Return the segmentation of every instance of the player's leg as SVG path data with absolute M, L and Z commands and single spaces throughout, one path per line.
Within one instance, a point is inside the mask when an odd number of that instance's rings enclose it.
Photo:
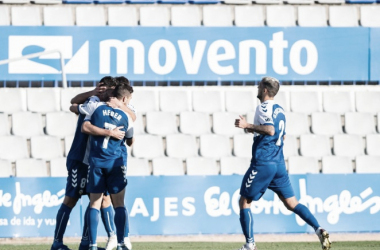
M 244 235 L 246 239 L 246 244 L 239 250 L 252 250 L 256 249 L 254 238 L 253 227 L 254 222 L 252 213 L 250 207 L 251 207 L 251 203 L 254 199 L 254 201 L 259 200 L 266 190 L 275 173 L 276 166 L 272 164 L 263 165 L 259 165 L 251 164 L 244 177 L 241 185 L 240 194 L 241 196 L 239 201 L 240 213 L 240 222 Z
M 108 239 L 106 245 L 106 250 L 111 250 L 117 247 L 117 241 L 115 228 L 114 219 L 114 209 L 112 206 L 110 196 L 107 191 L 103 196 L 103 199 L 100 212 L 103 224 L 107 233 Z
M 84 218 L 84 222 L 82 234 L 81 242 L 79 246 L 79 250 L 88 250 L 89 248 L 90 241 L 89 234 L 88 220 L 87 219 L 89 215 L 90 207 L 90 203 L 85 210 Z
M 321 228 L 318 222 L 314 216 L 307 207 L 299 203 L 294 194 L 294 192 L 287 173 L 285 164 L 280 164 L 277 168 L 277 172 L 275 176 L 269 186 L 270 189 L 277 193 L 279 197 L 287 209 L 294 212 L 296 214 L 301 218 L 309 225 L 313 228 L 320 239 L 322 245 L 322 249 L 330 249 L 331 245 L 327 231 Z

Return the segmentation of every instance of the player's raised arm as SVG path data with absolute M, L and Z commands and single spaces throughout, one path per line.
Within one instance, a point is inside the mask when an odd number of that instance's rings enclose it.
M 247 122 L 243 116 L 238 116 L 241 118 L 235 120 L 235 127 L 241 128 L 246 130 L 247 132 L 252 133 L 256 132 L 257 133 L 264 135 L 268 135 L 272 136 L 275 134 L 275 130 L 273 125 L 254 125 Z
M 97 96 L 104 92 L 107 88 L 107 86 L 102 84 L 103 83 L 99 82 L 94 90 L 93 90 L 76 95 L 75 97 L 71 99 L 71 104 L 82 104 L 90 97 L 95 95 L 96 96 Z
M 128 105 L 126 106 L 125 104 L 116 98 L 111 96 L 107 103 L 107 105 L 113 108 L 118 108 L 122 110 L 128 114 L 133 121 L 133 123 L 136 119 L 136 113 L 133 107 L 134 106 Z

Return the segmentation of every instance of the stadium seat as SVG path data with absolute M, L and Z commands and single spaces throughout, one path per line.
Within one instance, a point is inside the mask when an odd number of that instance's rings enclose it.
M 283 150 L 284 158 L 287 159 L 292 156 L 299 156 L 298 149 L 298 144 L 296 136 L 286 135 L 284 142 Z
M 125 0 L 94 0 L 94 3 L 97 4 L 121 4 L 125 3 Z
M 230 112 L 233 112 L 241 114 L 239 115 L 245 114 L 249 112 L 254 112 L 256 108 L 257 91 L 241 90 L 236 91 L 232 90 L 229 90 L 225 91 L 225 102 L 226 110 Z
M 200 157 L 192 157 L 194 158 L 189 158 L 186 160 L 187 166 L 187 175 L 193 176 L 196 175 L 218 175 L 219 173 L 219 169 L 216 163 L 215 159 L 206 158 Z
M 301 135 L 300 138 L 300 150 L 301 156 L 312 157 L 320 159 L 321 158 L 325 156 L 330 156 L 331 154 L 331 150 L 329 137 L 324 135 Z
M 8 6 L 0 6 L 0 26 L 9 26 L 10 24 L 10 15 Z
M 193 110 L 197 112 L 202 112 L 211 113 L 215 112 L 224 111 L 224 97 L 222 92 L 221 91 L 209 90 L 208 91 L 196 90 L 197 91 L 193 91 Z
M 317 113 L 312 113 L 311 118 L 311 124 L 312 124 L 311 128 L 313 133 L 315 134 L 332 136 L 336 134 L 341 134 L 342 132 L 342 127 L 341 118 L 339 114 L 334 113 L 320 112 L 315 112 Z
M 151 171 L 148 160 L 146 159 L 137 159 L 132 157 L 128 157 L 127 160 L 127 177 L 130 176 L 147 176 L 151 175 Z
M 210 135 L 205 134 L 200 136 L 200 153 L 202 157 L 215 158 L 219 158 L 227 156 L 231 156 L 231 147 L 229 138 L 227 136 L 221 135 L 210 134 Z
M 10 114 L 15 112 L 26 111 L 26 92 L 24 89 L 14 88 L 3 88 L 1 89 L 0 90 L 0 112 L 5 113 L 10 113 Z M 8 104 L 12 103 L 12 105 Z
M 377 115 L 377 130 L 379 134 L 380 132 L 380 111 Z
M 380 10 L 380 6 L 378 5 L 376 6 L 360 6 L 360 22 L 361 26 L 366 27 L 380 27 L 380 14 L 379 16 Z
M 42 24 L 41 16 L 40 12 L 40 8 L 36 6 L 12 6 L 11 9 L 11 14 L 12 26 L 41 26 Z
M 122 27 L 129 26 L 138 26 L 137 9 L 136 7 L 132 7 L 116 6 L 117 7 L 110 6 L 112 7 L 108 7 L 108 26 L 124 26 Z
M 52 112 L 46 114 L 46 134 L 53 136 L 56 136 L 62 138 L 69 135 L 74 135 L 76 128 L 77 121 L 77 117 L 75 114 L 66 112 Z
M 307 115 L 302 113 L 297 113 L 289 112 L 287 113 L 286 114 L 286 127 L 285 131 L 287 135 L 290 135 L 299 136 L 303 134 L 308 134 L 310 133 L 310 129 L 308 117 Z
M 93 2 L 93 0 L 63 0 L 61 1 L 65 4 L 92 4 Z
M 0 113 L 0 136 L 5 136 L 10 134 L 10 129 L 8 119 L 8 115 L 6 114 Z
M 201 12 L 199 7 L 195 6 L 173 6 L 171 9 L 171 25 L 174 26 L 187 26 L 192 27 L 201 25 Z
M 349 174 L 353 173 L 352 161 L 349 157 L 331 156 L 327 156 L 322 158 L 322 173 L 327 174 Z
M 355 110 L 354 98 L 354 94 L 353 92 L 345 91 L 327 91 L 323 92 L 323 108 L 325 112 L 343 114 L 347 112 L 354 112 Z
M 235 5 L 240 4 L 249 4 L 253 1 L 251 0 L 223 0 L 221 1 L 225 4 L 231 4 Z
M 71 99 L 77 95 L 81 93 L 86 92 L 81 88 L 64 88 L 62 89 L 61 90 L 60 100 L 61 104 L 61 110 L 67 112 L 71 111 L 69 109 L 71 105 Z
M 318 159 L 313 157 L 291 156 L 293 157 L 289 157 L 288 164 L 289 165 L 288 169 L 288 173 L 291 174 L 318 174 L 319 172 Z
M 158 135 L 166 135 L 178 133 L 177 120 L 176 116 L 174 113 L 170 112 L 147 112 L 146 117 L 146 127 L 147 131 L 149 134 Z
M 226 27 L 231 26 L 233 25 L 232 20 L 233 22 L 232 12 L 232 8 L 229 6 L 204 6 L 203 9 L 203 24 L 204 26 L 217 27 Z
M 168 157 L 185 159 L 185 158 L 198 156 L 198 150 L 196 140 L 196 138 L 191 135 L 178 134 L 174 135 L 168 135 L 166 138 L 166 153 Z
M 60 111 L 60 89 L 56 88 L 29 88 L 31 89 L 27 89 L 27 100 L 28 110 L 32 112 L 45 113 L 49 112 Z
M 198 112 L 181 112 L 180 115 L 180 129 L 181 133 L 199 136 L 203 134 L 207 134 L 211 133 L 211 126 L 210 115 L 206 113 Z
M 19 177 L 48 177 L 48 173 L 46 163 L 44 160 L 30 159 L 21 159 L 16 161 L 16 176 Z
M 132 148 L 132 153 L 134 157 L 139 158 L 146 158 L 151 159 L 164 156 L 164 148 L 162 138 L 161 136 L 151 135 L 137 135 L 139 136 L 135 136 L 135 141 Z
M 357 7 L 355 6 L 329 6 L 329 23 L 331 27 L 354 27 L 358 26 L 358 14 Z
M 56 158 L 63 157 L 63 151 L 60 139 L 58 137 L 48 136 L 35 136 L 31 137 L 31 157 L 36 159 L 40 159 L 49 160 Z
M 105 9 L 101 6 L 79 6 L 77 7 L 76 8 L 76 25 L 79 26 L 106 26 Z
M 41 114 L 37 113 L 25 112 L 17 112 L 19 113 L 14 113 L 12 116 L 12 134 L 18 136 L 22 136 L 28 138 L 32 136 L 41 135 L 43 134 L 43 130 L 42 119 Z
M 327 16 L 326 7 L 324 6 L 299 6 L 298 9 L 298 25 L 301 27 L 323 27 L 327 26 Z
M 132 4 L 150 4 L 155 3 L 158 1 L 156 0 L 127 0 L 124 2 Z
M 157 176 L 161 175 L 170 176 L 180 176 L 185 174 L 183 163 L 181 159 L 175 158 L 164 157 L 162 158 L 156 158 L 152 160 L 153 170 L 153 175 Z
M 372 114 L 368 113 L 359 113 L 349 112 L 345 114 L 345 132 L 349 134 L 355 135 L 359 135 L 364 136 L 368 134 L 372 134 L 375 133 L 375 124 L 374 117 Z
M 304 113 L 309 115 L 314 112 L 318 112 L 322 111 L 322 107 L 321 102 L 320 93 L 319 93 L 315 91 L 294 91 L 290 93 L 291 95 L 290 103 L 292 112 Z
M 62 158 L 59 158 L 51 159 L 50 164 L 50 173 L 51 177 L 67 177 L 68 175 L 68 173 L 66 165 L 66 158 L 60 157 Z
M 284 3 L 291 4 L 311 4 L 315 2 L 312 0 L 284 0 Z
M 36 4 L 55 4 L 59 5 L 57 4 L 62 4 L 62 0 L 32 0 L 31 3 Z
M 248 114 L 247 112 L 246 118 L 247 122 L 253 124 L 254 122 L 255 112 L 249 112 Z
M 43 10 L 44 16 L 44 25 L 47 26 L 73 26 L 74 24 L 74 17 L 73 12 L 71 7 L 55 6 L 44 6 Z
M 19 159 L 29 158 L 28 150 L 27 146 L 27 142 L 25 138 L 17 136 L 1 136 L 0 139 L 0 159 L 3 159 L 8 160 L 13 162 Z
M 380 156 L 358 156 L 356 159 L 356 173 L 377 174 L 379 174 L 380 172 Z
M 231 157 L 222 157 L 220 161 L 221 170 L 220 174 L 223 175 L 231 175 L 235 174 L 240 175 L 244 175 L 249 167 L 251 162 L 251 158 Z
M 143 117 L 141 113 L 137 113 L 136 115 L 136 119 L 134 123 L 133 122 L 134 135 L 145 134 L 145 129 Z
M 368 155 L 376 156 L 380 156 L 380 135 L 378 134 L 369 134 L 371 135 L 367 135 L 366 140 L 366 151 Z
M 356 94 L 356 108 L 357 112 L 367 113 L 371 113 L 374 115 L 379 112 L 380 112 L 380 91 L 367 91 L 363 92 L 361 91 L 357 91 Z
M 253 134 L 236 134 L 238 135 L 234 135 L 233 150 L 233 154 L 237 157 L 249 158 L 252 157 Z
M 188 3 L 188 0 L 159 0 L 156 2 L 160 3 L 165 4 L 183 4 Z
M 153 111 L 159 111 L 158 94 L 156 91 L 150 90 L 141 90 L 137 88 L 134 89 L 133 97 L 131 101 L 131 104 L 136 108 L 137 112 L 145 114 L 146 112 Z
M 259 27 L 264 26 L 264 10 L 263 6 L 235 6 L 235 20 L 234 22 L 236 27 Z
M 270 27 L 291 27 L 296 25 L 295 7 L 291 6 L 276 5 L 274 6 L 268 6 L 266 7 L 267 11 L 266 24 Z
M 274 4 L 279 4 L 283 1 L 279 0 L 253 0 L 254 3 L 259 4 L 271 4 L 276 5 Z
M 64 141 L 65 152 L 65 156 L 67 156 L 71 147 L 74 137 L 75 136 L 66 136 L 64 140 L 65 142 Z
M 345 3 L 345 0 L 316 0 L 317 3 L 324 4 L 341 4 Z
M 340 135 L 335 135 L 333 138 L 334 141 L 333 146 L 334 155 L 348 157 L 353 160 L 356 156 L 363 155 L 364 153 L 364 144 L 363 139 L 361 136 L 357 135 L 351 135 L 344 134 Z
M 145 7 L 141 7 L 140 10 L 140 25 L 143 26 L 168 26 L 170 25 L 169 20 L 170 16 L 169 15 L 169 9 L 166 7 L 158 6 L 160 7 L 152 6 L 147 6 Z
M 290 110 L 290 103 L 289 92 L 285 91 L 279 91 L 275 97 L 274 99 L 277 104 L 281 106 L 284 110 L 285 112 L 289 112 Z
M 214 113 L 213 114 L 213 132 L 216 134 L 224 135 L 232 137 L 234 135 L 239 134 L 243 134 L 244 130 L 240 128 L 236 128 L 235 125 L 235 119 L 239 119 L 239 113 L 225 112 L 216 112 Z
M 162 91 L 161 89 L 160 94 L 160 110 L 163 111 L 168 112 L 172 112 L 178 114 L 183 111 L 190 111 L 192 110 L 191 101 L 191 93 L 190 91 L 182 90 L 178 90 Z
M 0 160 L 0 178 L 5 178 L 7 177 L 14 176 L 14 175 L 11 163 L 7 160 Z

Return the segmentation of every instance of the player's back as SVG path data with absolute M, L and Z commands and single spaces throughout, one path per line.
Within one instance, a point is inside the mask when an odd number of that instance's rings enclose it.
M 116 166 L 122 166 L 126 165 L 126 151 L 124 143 L 124 140 L 118 140 L 111 137 L 97 136 L 91 136 L 90 142 L 91 142 L 90 160 L 90 164 L 96 167 L 108 168 Z M 99 103 L 91 116 L 91 123 L 97 127 L 106 129 L 111 130 L 122 125 L 123 127 L 122 131 L 127 131 L 129 126 L 129 121 L 128 117 L 126 113 L 120 109 L 114 109 L 108 106 L 104 103 Z
M 283 150 L 283 137 L 285 134 L 286 123 L 285 114 L 283 108 L 272 100 L 267 100 L 257 107 L 255 116 L 254 121 L 254 125 L 267 125 L 274 126 L 275 132 L 273 136 L 267 135 L 262 135 L 255 133 L 254 142 L 252 148 L 252 160 L 259 162 L 267 162 L 284 163 Z

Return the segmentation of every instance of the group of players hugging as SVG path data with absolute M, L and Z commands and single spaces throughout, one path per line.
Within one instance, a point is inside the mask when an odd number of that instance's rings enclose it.
M 69 250 L 62 240 L 69 218 L 70 212 L 82 195 L 89 194 L 90 198 L 90 205 L 86 208 L 82 239 L 78 250 L 97 250 L 97 230 L 100 212 L 103 223 L 108 235 L 106 250 L 131 250 L 132 246 L 129 237 L 129 225 L 128 214 L 124 202 L 125 188 L 127 184 L 126 176 L 127 170 L 127 152 L 125 144 L 131 146 L 133 142 L 133 123 L 136 118 L 135 110 L 129 103 L 132 97 L 133 89 L 126 77 L 107 77 L 102 78 L 97 87 L 92 91 L 80 94 L 72 99 L 70 111 L 79 114 L 76 132 L 67 160 L 68 175 L 65 198 L 57 214 L 56 225 L 53 244 L 50 250 Z M 257 98 L 262 102 L 256 109 L 253 124 L 248 123 L 243 116 L 235 120 L 235 127 L 243 129 L 248 133 L 253 133 L 254 137 L 251 163 L 243 179 L 240 190 L 240 224 L 247 242 L 238 250 L 258 250 L 254 241 L 253 226 L 254 222 L 251 207 L 252 202 L 260 199 L 268 188 L 279 196 L 285 207 L 296 214 L 314 229 L 319 239 L 323 250 L 331 249 L 331 244 L 328 232 L 321 227 L 316 219 L 307 207 L 299 203 L 295 196 L 286 168 L 283 152 L 284 141 L 286 137 L 286 122 L 284 109 L 273 100 L 280 88 L 280 82 L 272 77 L 265 77 L 259 82 Z

